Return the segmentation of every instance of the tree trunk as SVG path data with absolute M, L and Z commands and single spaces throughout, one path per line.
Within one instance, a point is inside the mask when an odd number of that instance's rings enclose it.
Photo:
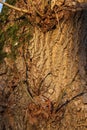
M 0 130 L 65 130 L 86 130 L 87 128 L 87 24 L 86 26 L 87 20 L 87 11 L 79 11 L 75 13 L 72 13 L 68 18 L 66 13 L 64 18 L 60 20 L 55 29 L 47 32 L 43 32 L 40 28 L 36 26 L 33 33 L 33 38 L 29 41 L 26 42 L 26 44 L 22 44 L 18 49 L 17 55 L 15 60 L 6 56 L 0 65 Z M 6 50 L 6 46 L 4 49 Z

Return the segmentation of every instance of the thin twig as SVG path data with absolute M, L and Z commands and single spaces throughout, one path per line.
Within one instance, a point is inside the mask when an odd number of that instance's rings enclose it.
M 55 112 L 56 114 L 59 110 L 60 112 L 60 108 L 61 109 L 65 106 L 69 104 L 70 102 L 79 97 L 85 94 L 86 93 L 87 93 L 87 92 L 80 92 L 82 93 L 80 93 L 76 95 L 70 99 L 68 100 L 57 108 Z
M 17 11 L 29 14 L 29 11 L 28 10 L 19 8 L 14 6 L 2 1 L 3 0 L 0 0 L 0 4 L 1 3 L 6 6 Z M 34 8 L 36 12 L 39 16 L 44 16 L 36 9 L 35 5 Z
M 7 3 L 2 1 L 3 0 L 0 0 L 0 4 L 1 3 L 6 6 L 12 9 L 16 10 L 20 12 L 26 13 L 30 13 L 29 12 L 28 10 L 24 10 L 20 8 L 13 6 Z

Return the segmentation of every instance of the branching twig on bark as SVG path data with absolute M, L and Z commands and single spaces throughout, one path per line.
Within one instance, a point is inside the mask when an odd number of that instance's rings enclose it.
M 78 5 L 80 6 L 73 7 L 75 6 L 71 7 L 73 6 L 69 7 L 68 5 L 68 8 L 66 4 L 66 6 L 64 5 L 59 7 L 58 11 L 65 10 L 70 11 L 68 10 L 73 11 L 78 11 L 83 9 L 87 9 L 87 3 L 82 3 L 80 4 Z M 17 11 L 18 11 L 29 14 L 29 11 L 28 10 L 19 8 L 14 6 L 2 1 L 3 0 L 0 0 L 0 4 L 1 3 L 6 6 Z M 34 9 L 38 15 L 43 16 L 36 8 L 34 5 Z
M 28 14 L 30 13 L 28 10 L 19 8 L 14 6 L 2 1 L 3 0 L 0 0 L 0 4 L 1 3 L 6 6 L 17 11 L 22 12 Z M 34 9 L 36 13 L 40 16 L 43 16 L 36 8 L 34 5 Z
M 65 106 L 69 104 L 70 102 L 79 97 L 85 94 L 86 93 L 87 93 L 87 92 L 80 92 L 82 93 L 80 93 L 76 95 L 70 99 L 68 100 L 57 108 L 55 112 L 56 113 Z
M 28 10 L 24 10 L 20 8 L 13 6 L 7 3 L 2 1 L 3 0 L 0 0 L 0 4 L 1 3 L 6 6 L 12 9 L 25 13 L 29 13 L 29 11 Z

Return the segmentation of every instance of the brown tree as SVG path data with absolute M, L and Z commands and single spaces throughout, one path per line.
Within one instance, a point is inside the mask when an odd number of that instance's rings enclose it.
M 0 45 L 1 43 L 0 52 L 0 114 L 0 130 L 65 130 L 87 130 L 87 38 L 87 10 L 86 12 L 87 5 L 86 0 L 77 0 L 79 1 L 71 0 L 22 0 L 12 0 L 14 1 L 7 0 L 7 3 L 3 3 L 9 7 L 4 7 L 1 16 L 0 25 L 2 30 L 0 30 Z M 7 8 L 10 7 L 11 9 Z

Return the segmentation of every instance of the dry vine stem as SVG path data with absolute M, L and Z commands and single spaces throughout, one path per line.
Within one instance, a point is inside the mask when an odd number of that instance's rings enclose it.
M 16 10 L 20 12 L 26 13 L 30 12 L 28 10 L 24 10 L 20 8 L 13 6 L 7 3 L 2 1 L 3 0 L 0 0 L 0 4 L 1 3 L 6 6 L 12 9 Z
M 55 21 L 55 25 L 58 24 L 59 24 L 59 19 L 60 21 L 59 14 L 61 18 L 61 12 L 64 11 L 64 12 L 68 11 L 71 12 L 69 11 L 74 12 L 84 10 L 86 10 L 87 8 L 87 4 L 85 1 L 84 3 L 74 2 L 77 3 L 73 5 L 68 3 L 64 3 L 64 4 L 59 6 L 59 1 L 57 6 L 56 2 L 53 8 L 51 8 L 51 2 L 46 6 L 45 6 L 45 2 L 43 1 L 40 6 L 43 4 L 43 6 L 44 6 L 42 10 L 44 11 L 41 11 L 40 8 L 37 9 L 38 2 L 36 0 L 35 3 L 36 1 L 35 5 L 34 5 L 32 0 L 30 0 L 30 6 L 31 4 L 30 9 L 30 10 L 22 9 L 14 6 L 2 1 L 3 0 L 0 0 L 0 4 L 1 3 L 6 6 L 17 11 L 22 12 L 29 15 L 32 23 L 34 20 L 38 26 L 38 24 L 36 20 L 36 15 L 38 15 L 39 18 L 40 16 L 40 21 L 41 21 L 43 22 L 40 24 L 40 22 L 39 21 L 40 27 L 41 25 L 42 24 L 49 26 L 48 25 L 47 23 L 48 22 L 51 24 L 51 26 L 52 26 L 51 20 L 52 22 L 52 19 L 56 19 L 56 21 L 54 20 Z M 33 16 L 33 11 L 32 13 L 33 10 L 36 14 L 34 15 Z M 32 21 L 32 15 L 34 18 Z M 52 27 L 49 27 L 49 29 L 47 31 L 51 28 L 52 28 Z M 48 20 L 48 16 L 49 14 L 49 18 Z M 31 10 L 31 7 L 32 8 L 32 12 Z M 43 20 L 44 19 L 45 19 L 47 20 Z M 47 22 L 44 22 L 46 21 L 47 21 Z M 45 8 L 46 7 L 46 10 Z
M 0 4 L 1 3 L 6 6 L 17 11 L 22 12 L 28 14 L 30 14 L 28 10 L 25 9 L 25 10 L 11 5 L 7 3 L 2 1 L 3 0 L 0 0 Z M 41 16 L 43 15 L 35 8 L 35 7 L 34 5 L 34 8 L 37 14 Z
M 75 5 L 71 6 L 64 5 L 59 7 L 58 11 L 64 10 L 71 11 L 76 11 L 84 9 L 87 10 L 87 3 L 86 2 L 84 3 L 84 2 L 80 4 L 80 2 L 78 6 L 77 5 L 73 6 Z M 7 3 L 2 1 L 3 0 L 0 0 L 0 4 L 1 3 L 6 6 L 12 9 L 25 13 L 29 14 L 29 11 L 28 10 L 19 8 L 11 5 Z M 43 16 L 43 14 L 42 14 L 37 10 L 35 6 L 34 7 L 34 8 L 37 14 L 40 14 L 38 15 Z M 30 0 L 30 2 L 33 6 L 32 0 Z

